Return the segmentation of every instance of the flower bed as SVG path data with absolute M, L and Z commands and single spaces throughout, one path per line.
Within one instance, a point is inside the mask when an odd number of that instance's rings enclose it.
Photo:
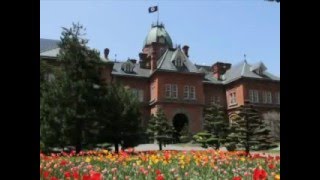
M 41 179 L 52 180 L 62 179 L 81 180 L 122 179 L 128 180 L 139 179 L 143 180 L 184 179 L 204 180 L 211 179 L 229 179 L 233 180 L 250 179 L 258 180 L 269 179 L 280 179 L 280 156 L 275 156 L 255 154 L 246 158 L 243 152 L 229 152 L 209 150 L 201 151 L 153 151 L 133 153 L 133 151 L 127 152 L 122 152 L 115 154 L 105 150 L 101 151 L 94 151 L 82 152 L 77 155 L 73 152 L 69 154 L 65 153 L 48 155 L 40 154 L 40 175 Z

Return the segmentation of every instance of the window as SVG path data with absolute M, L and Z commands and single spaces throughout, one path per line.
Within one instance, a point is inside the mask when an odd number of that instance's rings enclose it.
M 259 94 L 258 90 L 254 90 L 253 93 L 254 91 L 254 101 L 255 103 L 259 103 Z
M 216 103 L 219 104 L 220 104 L 220 96 L 216 96 Z
M 249 90 L 249 99 L 251 103 L 259 103 L 259 91 L 257 90 Z
M 230 105 L 233 105 L 237 103 L 236 98 L 236 92 L 231 92 L 230 95 Z
M 193 100 L 197 99 L 194 97 L 196 97 L 195 92 L 195 86 L 190 86 L 186 85 L 185 87 L 184 85 L 184 99 L 189 99 Z
M 271 104 L 272 102 L 272 95 L 270 91 L 263 91 L 263 103 L 267 104 Z
M 55 77 L 53 73 L 46 73 L 44 77 L 45 77 L 45 80 L 49 81 L 47 82 L 51 82 L 56 79 L 55 78 Z
M 254 91 L 253 90 L 249 90 L 249 99 L 252 104 L 254 101 Z
M 183 65 L 183 61 L 179 55 L 173 62 L 175 65 L 175 66 L 180 67 L 184 66 Z
M 263 103 L 265 103 L 266 105 L 267 101 L 267 92 L 265 91 L 262 92 L 263 98 Z
M 271 92 L 267 92 L 267 103 L 271 104 L 272 102 L 272 96 Z
M 195 87 L 194 86 L 190 86 L 190 90 L 189 95 L 190 99 L 195 99 Z
M 184 86 L 184 99 L 189 99 L 189 86 Z
M 153 84 L 151 87 L 151 100 L 155 99 L 155 86 Z
M 218 96 L 211 96 L 211 100 L 210 103 L 213 104 L 213 103 L 216 104 L 220 104 L 220 97 Z
M 165 94 L 166 98 L 172 98 L 176 99 L 178 96 L 178 88 L 176 84 L 166 84 L 165 87 Z
M 178 96 L 178 88 L 176 84 L 172 84 L 171 86 L 172 90 L 172 96 L 171 97 L 176 99 Z
M 166 98 L 171 98 L 171 84 L 166 84 L 165 87 L 165 94 Z
M 143 96 L 143 90 L 133 89 L 131 89 L 131 91 L 135 97 L 140 101 L 138 102 L 143 102 L 144 97 Z
M 211 96 L 210 103 L 211 104 L 215 103 L 215 96 Z
M 276 92 L 275 95 L 276 101 L 275 102 L 276 104 L 280 104 L 280 92 Z
M 143 90 L 139 90 L 139 101 L 142 102 L 143 102 L 144 98 L 143 93 L 144 95 Z

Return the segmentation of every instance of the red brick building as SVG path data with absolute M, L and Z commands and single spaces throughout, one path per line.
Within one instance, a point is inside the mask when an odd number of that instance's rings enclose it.
M 195 133 L 201 130 L 203 125 L 203 109 L 212 102 L 220 104 L 231 115 L 247 99 L 257 107 L 261 112 L 276 111 L 280 111 L 280 78 L 268 73 L 265 65 L 261 62 L 254 64 L 250 64 L 245 60 L 234 65 L 222 62 L 213 62 L 212 66 L 205 66 L 197 65 L 189 59 L 188 46 L 179 47 L 181 46 L 174 47 L 171 38 L 165 29 L 164 24 L 153 25 L 145 39 L 142 51 L 139 55 L 140 60 L 129 59 L 126 61 L 118 62 L 108 59 L 109 49 L 105 48 L 103 60 L 108 62 L 103 71 L 102 75 L 104 80 L 109 83 L 117 81 L 128 87 L 135 93 L 142 105 L 142 114 L 143 124 L 145 126 L 151 114 L 156 112 L 157 108 L 161 107 L 166 115 L 169 121 L 176 125 L 185 123 L 188 125 L 190 132 Z M 40 56 L 46 60 L 54 60 L 59 52 L 57 45 L 58 41 L 45 39 L 40 39 Z

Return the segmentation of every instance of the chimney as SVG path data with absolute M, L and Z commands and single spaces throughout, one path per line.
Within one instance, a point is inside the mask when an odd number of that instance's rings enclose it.
M 151 51 L 151 71 L 154 71 L 156 69 L 157 63 L 157 45 L 159 45 L 155 42 L 154 42 L 150 45 L 152 46 Z
M 109 51 L 108 47 L 107 49 L 106 47 L 104 50 L 104 55 L 105 59 L 108 59 Z
M 221 80 L 222 80 L 221 77 L 221 75 L 225 74 L 226 71 L 231 68 L 231 64 L 230 63 L 216 62 L 216 63 L 212 65 L 212 69 L 213 75 L 216 79 Z
M 188 58 L 190 56 L 188 54 L 189 46 L 185 45 L 185 47 L 184 45 L 182 49 L 184 53 Z

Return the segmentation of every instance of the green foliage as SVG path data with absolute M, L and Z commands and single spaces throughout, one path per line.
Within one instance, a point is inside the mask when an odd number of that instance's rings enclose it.
M 100 60 L 99 54 L 96 50 L 92 50 L 87 47 L 87 40 L 83 39 L 81 34 L 84 29 L 80 24 L 74 24 L 70 29 L 63 28 L 60 46 L 60 52 L 58 56 L 58 61 L 60 64 L 59 70 L 54 69 L 42 62 L 40 69 L 40 119 L 40 133 L 41 139 L 47 146 L 58 146 L 62 147 L 68 145 L 75 145 L 78 152 L 80 151 L 82 145 L 93 141 L 96 132 L 95 129 L 97 124 L 96 120 L 95 107 L 98 102 L 98 90 L 94 86 L 100 83 L 100 79 L 98 71 L 98 67 Z M 47 81 L 44 75 L 51 70 L 55 77 L 55 81 Z
M 149 120 L 147 129 L 147 133 L 151 139 L 152 140 L 157 140 L 157 141 L 159 145 L 159 150 L 162 150 L 162 144 L 167 143 L 168 143 L 173 140 L 173 134 L 175 131 L 173 126 L 169 124 L 167 119 L 162 109 L 160 108 L 158 108 L 156 115 L 152 115 L 150 120 Z
M 208 146 L 212 146 L 216 148 L 217 149 L 219 149 L 221 145 L 225 143 L 228 131 L 227 132 L 228 123 L 226 114 L 223 110 L 222 107 L 216 104 L 211 105 L 205 109 L 204 124 L 204 128 L 206 132 L 207 133 L 201 132 L 193 138 L 198 142 L 202 144 L 206 147 Z M 208 135 L 210 134 L 211 136 Z
M 247 153 L 249 153 L 251 149 L 252 150 L 256 150 L 269 149 L 275 146 L 272 142 L 272 138 L 270 135 L 270 131 L 266 126 L 259 115 L 259 113 L 251 106 L 246 105 L 248 106 L 242 106 L 239 108 L 240 112 L 239 111 L 238 117 L 232 125 L 233 126 L 231 131 L 232 133 L 227 137 L 227 141 L 230 142 L 237 142 L 240 147 L 244 147 Z
M 186 143 L 191 141 L 192 139 L 191 133 L 189 132 L 187 124 L 185 124 L 180 133 L 181 134 L 180 139 L 179 137 L 181 143 Z
M 129 147 L 133 147 L 138 145 L 139 139 L 139 133 L 141 130 L 140 124 L 141 124 L 139 104 L 138 100 L 133 95 L 130 91 L 120 84 L 119 83 L 110 84 L 105 87 L 101 87 L 102 91 L 101 99 L 102 99 L 100 106 L 96 109 L 98 113 L 100 130 L 99 131 L 99 140 L 103 142 L 113 142 L 117 148 L 120 143 L 123 148 Z
M 201 147 L 206 148 L 207 148 L 213 144 L 217 141 L 217 137 L 216 139 L 212 134 L 207 131 L 203 131 L 201 132 L 200 132 L 193 136 L 193 139 L 197 142 L 201 144 Z

